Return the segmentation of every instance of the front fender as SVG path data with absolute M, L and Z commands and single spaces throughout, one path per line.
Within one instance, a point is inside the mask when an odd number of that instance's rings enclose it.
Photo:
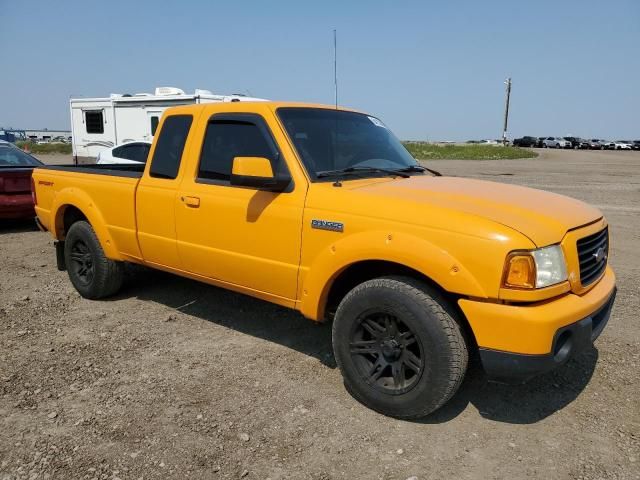
M 325 305 L 333 281 L 349 266 L 362 261 L 373 260 L 389 261 L 418 271 L 436 283 L 446 291 L 477 297 L 486 298 L 487 294 L 471 273 L 448 251 L 416 236 L 399 233 L 390 234 L 383 231 L 369 231 L 351 235 L 333 243 L 318 254 L 311 264 L 303 281 L 300 308 L 302 314 L 309 318 L 316 320 L 323 318 Z
M 55 238 L 58 240 L 64 240 L 64 214 L 66 207 L 71 206 L 80 210 L 90 223 L 107 257 L 114 260 L 123 260 L 117 249 L 114 241 L 107 228 L 107 225 L 102 214 L 87 193 L 74 187 L 68 187 L 57 192 L 53 201 L 51 218 L 54 219 L 55 231 Z

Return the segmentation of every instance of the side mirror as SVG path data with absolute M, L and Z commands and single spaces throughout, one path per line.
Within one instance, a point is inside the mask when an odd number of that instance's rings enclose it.
M 279 192 L 284 190 L 289 186 L 291 179 L 288 174 L 274 174 L 271 162 L 269 159 L 262 157 L 235 157 L 233 161 L 230 181 L 231 185 L 269 191 Z

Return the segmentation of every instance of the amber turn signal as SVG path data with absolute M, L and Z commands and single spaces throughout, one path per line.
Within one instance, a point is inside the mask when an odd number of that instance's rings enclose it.
M 510 288 L 531 289 L 535 288 L 536 282 L 536 268 L 534 259 L 530 254 L 514 253 L 507 258 L 503 280 L 503 286 Z

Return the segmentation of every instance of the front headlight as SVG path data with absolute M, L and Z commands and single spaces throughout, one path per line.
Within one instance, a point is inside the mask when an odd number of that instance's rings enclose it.
M 567 280 L 566 264 L 563 252 L 559 244 L 530 251 L 526 251 L 512 252 L 507 258 L 504 271 L 502 286 L 508 288 L 527 289 L 542 288 L 557 284 Z

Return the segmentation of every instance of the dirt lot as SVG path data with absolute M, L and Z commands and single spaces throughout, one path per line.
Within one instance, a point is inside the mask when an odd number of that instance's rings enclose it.
M 449 174 L 527 185 L 576 197 L 602 208 L 612 227 L 612 262 L 619 279 L 619 296 L 609 325 L 593 349 L 559 370 L 517 388 L 486 383 L 477 367 L 470 371 L 460 392 L 442 410 L 418 423 L 385 418 L 359 405 L 346 393 L 330 350 L 330 325 L 316 325 L 285 309 L 167 274 L 136 270 L 121 293 L 109 301 L 92 302 L 78 297 L 64 272 L 57 272 L 50 237 L 25 223 L 0 226 L 0 479 L 27 478 L 165 479 L 169 478 L 324 479 L 342 478 L 385 479 L 497 478 L 640 479 L 640 326 L 638 321 L 640 269 L 640 152 L 543 151 L 539 159 L 507 161 L 432 161 L 428 165 Z M 50 157 L 43 160 L 60 162 L 67 159 Z

